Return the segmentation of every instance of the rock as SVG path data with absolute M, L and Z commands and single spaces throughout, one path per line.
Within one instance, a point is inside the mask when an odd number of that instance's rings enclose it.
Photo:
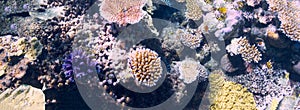
M 293 66 L 293 70 L 297 73 L 300 74 L 300 62 L 299 60 L 297 64 Z
M 15 89 L 12 89 L 10 88 L 6 90 L 2 93 L 0 95 L 0 108 L 4 110 L 45 110 L 45 96 L 42 90 L 38 89 L 28 85 L 21 85 L 21 86 Z

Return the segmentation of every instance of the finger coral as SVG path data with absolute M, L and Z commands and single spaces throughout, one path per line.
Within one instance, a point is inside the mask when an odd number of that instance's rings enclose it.
M 130 66 L 131 72 L 134 76 L 135 78 L 138 82 L 150 87 L 156 85 L 156 83 L 161 76 L 162 72 L 161 60 L 157 53 L 156 52 L 146 48 L 139 47 L 134 50 L 132 49 L 130 53 L 129 52 L 129 57 L 128 61 Z
M 249 63 L 253 61 L 256 63 L 258 63 L 261 59 L 262 53 L 261 55 L 260 51 L 258 51 L 257 47 L 254 46 L 256 45 L 251 45 L 249 44 L 247 39 L 245 37 L 241 38 L 234 38 L 231 42 L 231 44 L 226 46 L 226 50 L 230 53 L 231 56 L 240 54 L 242 57 L 244 61 Z
M 139 22 L 146 14 L 146 12 L 142 10 L 142 7 L 146 4 L 147 0 L 126 0 L 128 1 L 120 0 L 103 0 L 103 1 L 100 8 L 100 13 L 104 18 L 110 22 L 116 22 L 121 25 L 132 24 Z

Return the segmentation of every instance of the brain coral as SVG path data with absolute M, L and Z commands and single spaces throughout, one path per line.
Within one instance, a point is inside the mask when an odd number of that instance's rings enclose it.
M 156 83 L 161 76 L 162 72 L 161 60 L 157 53 L 156 52 L 146 48 L 140 47 L 138 47 L 134 50 L 133 48 L 129 54 L 129 58 L 128 61 L 130 66 L 131 72 L 134 76 L 137 81 L 142 84 L 150 87 L 156 85 Z

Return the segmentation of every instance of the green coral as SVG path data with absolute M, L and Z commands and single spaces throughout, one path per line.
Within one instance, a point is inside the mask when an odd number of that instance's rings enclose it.
M 256 110 L 256 104 L 252 93 L 251 93 L 244 87 L 240 84 L 234 83 L 236 82 L 226 81 L 225 79 L 220 72 L 216 73 L 212 73 L 209 78 L 210 78 L 210 100 L 211 104 L 210 109 L 213 110 L 225 110 L 229 109 L 240 110 Z

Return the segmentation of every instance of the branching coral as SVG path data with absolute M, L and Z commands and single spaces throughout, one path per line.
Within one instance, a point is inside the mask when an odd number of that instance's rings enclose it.
M 243 85 L 243 86 L 247 87 L 250 92 L 255 94 L 255 101 L 257 105 L 257 108 L 261 109 L 265 109 L 270 105 L 272 101 L 280 101 L 282 100 L 283 96 L 288 96 L 292 94 L 291 88 L 289 84 L 289 79 L 284 78 L 290 73 L 288 73 L 284 70 L 277 69 L 270 72 L 269 71 L 268 69 L 262 69 L 258 67 L 254 67 L 252 72 L 251 73 L 243 74 L 237 76 L 233 76 L 233 81 Z
M 70 55 L 66 57 L 62 66 L 63 66 L 64 74 L 66 78 L 67 79 L 72 82 L 74 81 L 74 78 L 80 78 L 86 76 L 90 76 L 93 74 L 91 73 L 96 73 L 96 63 L 95 59 L 91 58 L 91 55 L 88 55 L 87 52 L 82 49 L 75 49 Z
M 195 29 L 188 29 L 182 30 L 184 29 L 180 29 L 175 33 L 178 33 L 180 39 L 183 44 L 193 49 L 194 49 L 200 46 L 200 42 L 201 43 L 203 38 L 205 38 L 202 35 L 202 34 L 199 30 Z
M 146 14 L 146 12 L 142 10 L 142 7 L 146 4 L 147 0 L 126 0 L 128 1 L 120 0 L 103 0 L 103 1 L 100 8 L 100 13 L 104 18 L 110 22 L 116 22 L 122 25 L 126 25 L 127 23 L 132 24 L 139 22 Z
M 196 0 L 186 0 L 186 5 L 187 9 L 185 13 L 185 16 L 190 19 L 195 20 L 200 20 L 202 16 L 202 11 L 200 7 L 201 6 L 197 4 Z
M 162 71 L 161 60 L 157 53 L 156 52 L 146 48 L 138 47 L 134 50 L 132 49 L 130 53 L 129 52 L 129 57 L 128 61 L 131 69 L 131 73 L 133 74 L 135 78 L 138 82 L 150 87 L 156 85 L 156 83 L 161 76 L 162 75 Z
M 295 41 L 299 41 L 300 43 L 300 7 L 299 9 L 300 2 L 298 1 L 277 0 L 267 0 L 267 2 L 269 5 L 269 10 L 273 11 L 278 13 L 278 17 L 281 22 L 281 26 L 280 26 L 285 34 L 292 40 Z
M 261 60 L 261 56 L 262 56 L 260 52 L 255 46 L 256 45 L 251 45 L 249 44 L 247 39 L 244 37 L 240 38 L 234 38 L 231 42 L 231 44 L 226 46 L 226 50 L 230 53 L 231 57 L 232 55 L 236 55 L 240 54 L 242 57 L 244 61 L 249 63 L 253 61 L 256 63 L 257 63 Z

